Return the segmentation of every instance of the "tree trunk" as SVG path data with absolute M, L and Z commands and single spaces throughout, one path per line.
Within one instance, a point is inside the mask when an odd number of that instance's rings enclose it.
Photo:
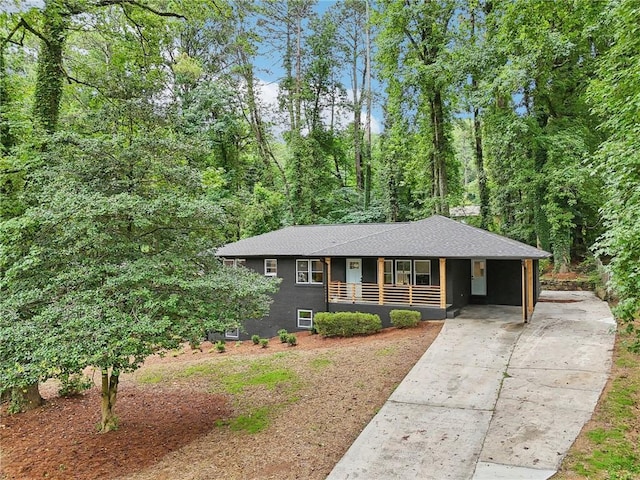
M 42 15 L 44 20 L 43 31 L 43 36 L 46 40 L 42 39 L 40 43 L 35 92 L 34 115 L 36 121 L 48 133 L 53 133 L 56 129 L 59 115 L 64 75 L 62 64 L 62 54 L 68 28 L 68 19 L 63 15 L 57 2 L 47 1 Z
M 432 110 L 431 114 L 432 120 L 432 128 L 435 170 L 434 186 L 437 193 L 436 198 L 436 213 L 449 216 L 448 195 L 448 183 L 446 165 L 446 159 L 448 147 L 445 133 L 443 103 L 440 91 L 436 89 L 431 102 Z
M 483 151 L 481 126 L 478 109 L 474 107 L 473 114 L 473 119 L 475 143 L 475 161 L 478 178 L 478 185 L 480 201 L 481 221 L 481 228 L 487 229 L 489 224 L 489 193 L 487 185 L 486 174 L 484 167 Z M 473 79 L 472 83 L 476 81 Z
M 361 127 L 361 106 L 362 94 L 358 92 L 359 87 L 358 82 L 358 74 L 357 70 L 358 60 L 358 56 L 357 41 L 354 40 L 354 44 L 352 60 L 352 88 L 354 115 L 354 123 L 353 127 L 354 141 L 354 163 L 356 179 L 356 187 L 358 191 L 362 191 L 363 187 L 362 156 Z M 353 31 L 354 39 L 358 38 L 357 31 Z M 354 21 L 354 30 L 357 30 L 358 24 Z
M 100 432 L 105 433 L 117 429 L 117 418 L 114 413 L 115 404 L 116 404 L 119 379 L 119 371 L 115 370 L 112 370 L 110 375 L 108 369 L 102 369 L 102 376 L 101 403 L 102 416 Z
M 371 47 L 370 30 L 369 7 L 369 0 L 365 0 L 366 12 L 365 40 L 366 46 L 365 69 L 366 78 L 365 82 L 366 108 L 365 137 L 365 153 L 364 158 L 366 166 L 365 199 L 365 209 L 369 209 L 371 194 L 371 158 L 372 154 L 371 135 L 372 98 L 371 77 Z
M 25 387 L 19 388 L 14 388 L 11 392 L 10 400 L 11 404 L 11 408 L 16 409 L 13 411 L 19 411 L 23 412 L 35 409 L 43 404 L 43 400 L 39 392 L 38 381 Z
M 486 174 L 484 166 L 482 138 L 481 125 L 478 106 L 473 106 L 473 120 L 475 143 L 475 161 L 478 178 L 478 185 L 480 201 L 481 223 L 480 227 L 487 230 L 489 223 L 489 194 L 486 179 Z M 471 40 L 472 44 L 476 44 L 475 31 L 476 20 L 475 15 L 475 10 L 471 8 Z M 477 92 L 478 86 L 475 72 L 471 77 L 471 82 L 472 92 Z

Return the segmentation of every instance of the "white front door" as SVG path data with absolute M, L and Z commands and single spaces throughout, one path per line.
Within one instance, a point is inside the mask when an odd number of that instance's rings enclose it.
M 358 298 L 362 296 L 362 262 L 361 258 L 346 258 L 346 266 L 347 298 Z
M 486 296 L 486 260 L 482 259 L 473 259 L 471 267 L 471 294 L 479 296 Z

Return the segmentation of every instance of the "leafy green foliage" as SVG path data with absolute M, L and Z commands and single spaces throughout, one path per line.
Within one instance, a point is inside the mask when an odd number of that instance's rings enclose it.
M 219 208 L 207 201 L 199 172 L 189 166 L 190 152 L 179 142 L 147 132 L 147 137 L 83 139 L 73 135 L 61 135 L 51 140 L 47 165 L 30 176 L 32 187 L 25 194 L 25 203 L 30 205 L 22 216 L 5 221 L 0 225 L 1 255 L 0 299 L 2 347 L 3 353 L 2 383 L 6 385 L 51 377 L 57 369 L 74 373 L 89 365 L 103 369 L 113 367 L 121 371 L 132 371 L 150 354 L 160 350 L 176 348 L 183 339 L 203 337 L 208 330 L 218 331 L 231 324 L 239 324 L 246 318 L 258 318 L 266 314 L 275 283 L 241 268 L 235 269 L 224 268 L 208 251 L 214 242 L 211 228 L 220 216 Z
M 281 343 L 286 343 L 287 341 L 287 339 L 288 333 L 286 329 L 281 329 L 277 331 L 277 333 L 278 335 Z
M 421 319 L 421 314 L 419 311 L 405 310 L 390 310 L 390 317 L 392 325 L 399 329 L 416 327 Z
M 357 312 L 338 312 L 334 313 L 324 312 L 319 312 L 314 315 L 314 324 L 319 334 L 326 337 L 336 336 L 345 337 L 350 337 L 356 335 L 368 335 L 379 332 L 382 328 L 382 323 L 379 315 Z
M 92 387 L 93 383 L 92 379 L 82 374 L 67 374 L 61 376 L 60 381 L 61 381 L 61 385 L 58 391 L 59 395 L 65 397 L 69 397 L 78 395 Z
M 638 317 L 640 310 L 640 223 L 637 218 L 640 207 L 640 143 L 638 132 L 638 117 L 640 113 L 640 90 L 636 84 L 640 69 L 636 62 L 629 62 L 629 55 L 640 47 L 640 40 L 634 32 L 640 18 L 640 12 L 633 1 L 624 0 L 614 4 L 606 15 L 606 28 L 610 35 L 611 47 L 599 60 L 597 77 L 589 87 L 590 101 L 604 120 L 601 127 L 609 134 L 607 140 L 601 145 L 593 164 L 605 181 L 606 202 L 601 211 L 607 228 L 598 243 L 599 252 L 610 257 L 611 284 L 620 300 L 615 312 L 622 319 L 629 322 Z M 633 346 L 640 352 L 640 340 Z

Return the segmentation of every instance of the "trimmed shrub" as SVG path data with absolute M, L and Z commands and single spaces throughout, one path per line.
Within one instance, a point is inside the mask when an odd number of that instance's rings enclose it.
M 259 343 L 263 349 L 268 347 L 269 339 L 267 338 L 261 338 L 259 339 Z
M 421 319 L 421 314 L 419 311 L 407 310 L 391 310 L 390 313 L 391 322 L 393 326 L 400 329 L 407 328 L 416 327 Z
M 258 345 L 260 342 L 260 336 L 256 334 L 251 336 L 251 339 L 254 345 Z
M 289 346 L 296 346 L 297 344 L 297 337 L 293 334 L 288 334 L 286 340 Z
M 279 337 L 281 343 L 287 343 L 287 341 L 288 333 L 286 329 L 279 329 L 277 333 Z
M 319 334 L 325 337 L 337 336 L 344 337 L 350 337 L 356 335 L 368 335 L 379 332 L 382 328 L 382 323 L 380 317 L 375 314 L 356 312 L 337 312 L 333 313 L 321 312 L 314 315 L 314 324 L 316 329 Z

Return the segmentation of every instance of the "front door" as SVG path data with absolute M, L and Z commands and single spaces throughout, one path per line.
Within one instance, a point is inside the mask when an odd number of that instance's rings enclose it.
M 472 259 L 472 267 L 471 294 L 475 296 L 486 296 L 486 260 L 482 259 Z
M 362 297 L 362 260 L 359 258 L 346 258 L 347 267 L 346 271 L 347 293 L 347 297 L 353 299 Z

